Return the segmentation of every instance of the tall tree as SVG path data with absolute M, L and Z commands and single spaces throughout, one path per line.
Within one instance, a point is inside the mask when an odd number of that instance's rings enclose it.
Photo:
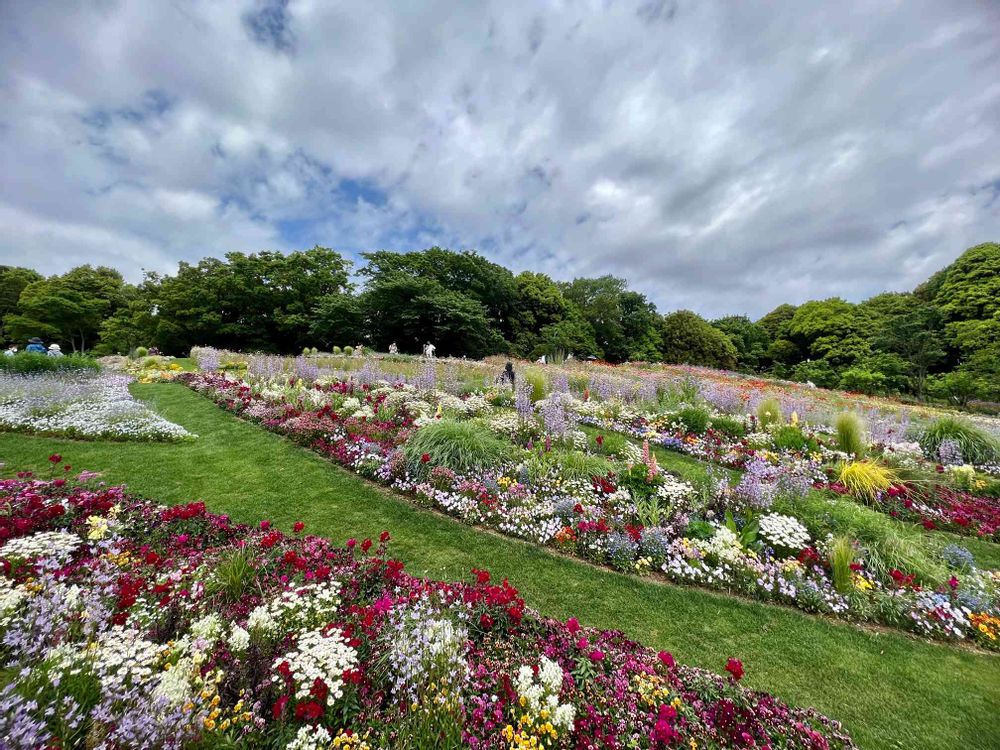
M 692 311 L 682 310 L 664 316 L 661 325 L 661 350 L 664 362 L 675 364 L 687 364 L 729 369 L 735 368 L 737 361 L 737 350 L 726 334 L 715 328 L 705 320 Z
M 0 266 L 0 342 L 6 343 L 10 341 L 7 332 L 6 320 L 9 315 L 16 314 L 18 310 L 18 301 L 22 291 L 31 283 L 42 280 L 44 276 L 31 269 L 12 266 Z

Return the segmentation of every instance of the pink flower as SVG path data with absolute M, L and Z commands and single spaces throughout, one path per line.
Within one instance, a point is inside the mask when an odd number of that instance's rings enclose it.
M 668 668 L 674 668 L 675 665 L 675 661 L 671 653 L 666 651 L 661 651 L 658 653 L 658 657 L 661 663 Z
M 595 649 L 589 655 L 590 660 L 595 663 L 603 660 L 605 655 L 602 651 Z
M 271 525 L 272 525 L 270 521 L 266 520 L 260 522 L 260 528 L 262 531 L 266 531 L 270 529 Z
M 571 634 L 575 634 L 580 631 L 581 627 L 576 617 L 570 617 L 566 622 L 566 626 L 570 633 Z

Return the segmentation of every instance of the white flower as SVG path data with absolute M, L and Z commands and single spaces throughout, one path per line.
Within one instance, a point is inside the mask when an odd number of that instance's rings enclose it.
M 228 643 L 231 650 L 236 653 L 241 653 L 246 651 L 249 646 L 250 635 L 248 631 L 238 625 L 234 624 L 232 628 L 228 639 Z
M 78 535 L 63 531 L 44 531 L 29 536 L 12 539 L 0 548 L 0 555 L 8 559 L 31 560 L 42 557 L 60 560 L 68 559 L 83 542 Z
M 296 699 L 303 700 L 309 698 L 316 680 L 323 682 L 328 689 L 327 705 L 332 706 L 343 694 L 343 673 L 357 665 L 357 654 L 338 629 L 325 627 L 299 634 L 295 648 L 276 659 L 273 665 L 276 671 L 284 663 L 288 664 L 293 680 Z M 271 681 L 282 684 L 285 678 L 280 674 L 274 674 Z
M 759 534 L 773 546 L 798 551 L 807 546 L 810 540 L 808 530 L 795 518 L 775 513 L 771 513 L 760 518 L 759 525 Z

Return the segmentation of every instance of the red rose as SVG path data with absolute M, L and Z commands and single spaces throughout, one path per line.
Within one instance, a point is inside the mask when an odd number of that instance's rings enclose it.
M 421 462 L 424 463 L 428 463 L 431 459 L 430 454 L 428 453 L 423 453 L 421 457 Z
M 294 523 L 293 528 L 294 533 L 300 533 L 304 530 L 305 526 L 304 522 L 298 521 Z

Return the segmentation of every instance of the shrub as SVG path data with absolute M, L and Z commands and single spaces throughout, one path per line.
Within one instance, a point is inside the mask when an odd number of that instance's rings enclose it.
M 309 355 L 310 353 L 310 348 L 308 347 L 303 347 L 302 354 L 303 355 Z
M 797 426 L 791 425 L 782 425 L 774 431 L 773 436 L 774 445 L 779 450 L 795 451 L 808 453 L 818 451 L 819 447 L 815 439 L 806 436 Z
M 871 502 L 876 501 L 881 493 L 885 492 L 897 481 L 897 477 L 893 471 L 887 467 L 868 461 L 850 461 L 841 465 L 838 478 L 851 495 L 856 498 Z
M 855 550 L 851 539 L 845 536 L 839 536 L 831 542 L 829 550 L 829 561 L 832 573 L 832 578 L 835 589 L 841 594 L 845 594 L 853 589 L 853 572 L 850 568 L 855 559 Z
M 337 346 L 333 346 L 332 349 L 332 353 L 335 355 L 341 355 L 342 351 L 341 347 Z
M 937 550 L 930 547 L 924 529 L 897 520 L 881 512 L 849 500 L 814 492 L 794 500 L 776 499 L 774 509 L 793 514 L 806 524 L 814 538 L 823 538 L 828 535 L 845 536 L 856 539 L 868 569 L 879 579 L 888 580 L 890 570 L 895 569 L 915 574 L 920 581 L 931 584 L 943 583 L 948 577 Z
M 774 424 L 779 424 L 783 423 L 783 415 L 780 402 L 774 398 L 769 398 L 762 401 L 757 408 L 757 417 L 761 428 L 765 429 Z
M 673 415 L 672 419 L 681 423 L 687 432 L 697 434 L 704 434 L 708 428 L 710 420 L 710 414 L 706 409 L 699 407 L 688 407 L 679 411 Z
M 592 477 L 599 476 L 605 476 L 614 469 L 614 465 L 607 459 L 599 455 L 590 454 L 579 451 L 561 451 L 553 454 L 553 463 L 559 467 L 564 476 L 570 479 L 577 479 L 588 480 Z
M 736 418 L 724 416 L 712 417 L 711 424 L 712 429 L 716 431 L 737 439 L 744 437 L 746 434 L 746 428 L 743 422 Z
M 149 352 L 147 348 L 142 346 L 140 346 L 135 348 L 135 358 L 143 358 L 147 356 Z
M 318 348 L 314 346 L 310 349 L 310 353 L 314 355 L 318 354 L 319 352 Z
M 942 441 L 951 440 L 959 446 L 963 459 L 968 462 L 980 465 L 988 464 L 1000 461 L 1000 441 L 967 420 L 951 417 L 944 417 L 928 425 L 919 436 L 920 445 L 927 455 L 937 457 Z
M 546 380 L 544 374 L 535 370 L 525 370 L 521 375 L 525 382 L 529 384 L 531 388 L 530 398 L 533 403 L 543 400 L 546 394 Z
M 343 354 L 346 356 L 353 356 L 354 352 L 354 347 L 350 345 L 343 347 Z
M 835 426 L 838 446 L 841 451 L 862 459 L 866 453 L 867 443 L 865 436 L 865 428 L 860 416 L 853 412 L 843 412 L 835 419 Z
M 492 467 L 513 459 L 514 447 L 510 442 L 499 439 L 484 425 L 469 421 L 441 420 L 420 428 L 406 444 L 404 449 L 408 465 L 412 472 L 422 474 L 438 465 L 460 474 L 466 474 L 474 470 Z
M 715 533 L 715 528 L 708 522 L 700 519 L 696 519 L 689 522 L 685 530 L 685 536 L 692 539 L 707 540 L 712 538 Z
M 42 372 L 85 370 L 99 370 L 100 366 L 97 361 L 83 355 L 75 354 L 66 355 L 62 357 L 49 357 L 48 355 L 34 352 L 21 352 L 12 356 L 6 356 L 0 355 L 0 371 L 23 374 Z

